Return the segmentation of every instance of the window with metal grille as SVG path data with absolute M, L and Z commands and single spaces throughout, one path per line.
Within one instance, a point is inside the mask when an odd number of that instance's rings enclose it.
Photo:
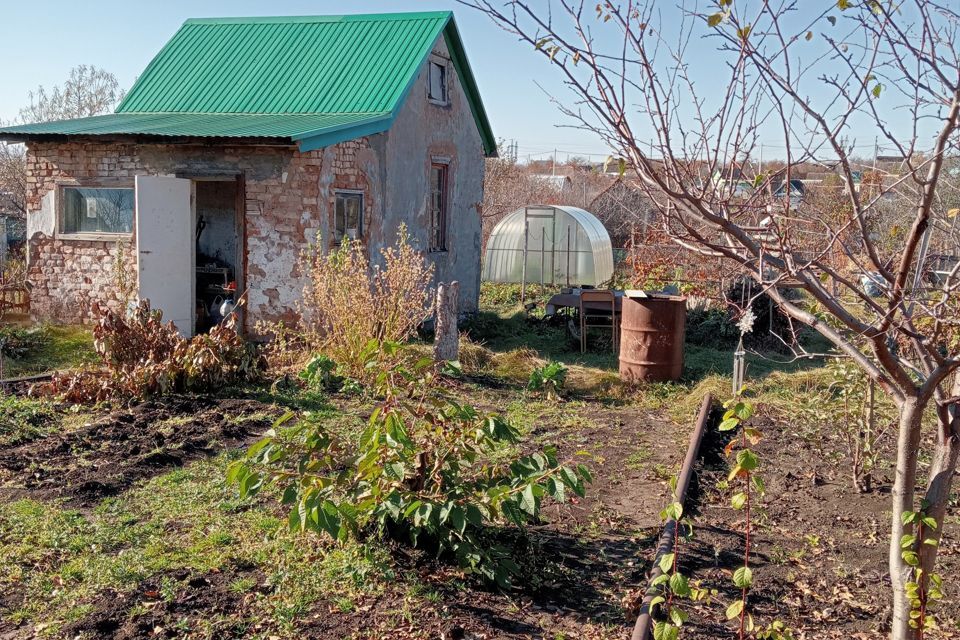
M 445 251 L 447 247 L 447 225 L 448 203 L 447 191 L 449 165 L 434 163 L 431 166 L 431 178 L 430 211 L 431 215 L 430 246 L 430 251 Z

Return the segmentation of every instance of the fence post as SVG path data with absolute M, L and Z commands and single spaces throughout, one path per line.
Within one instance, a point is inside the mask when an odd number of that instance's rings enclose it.
M 457 280 L 449 283 L 440 283 L 437 290 L 436 301 L 436 315 L 434 349 L 434 356 L 436 361 L 458 361 L 458 354 L 459 340 L 457 323 L 458 317 L 458 306 L 459 284 Z

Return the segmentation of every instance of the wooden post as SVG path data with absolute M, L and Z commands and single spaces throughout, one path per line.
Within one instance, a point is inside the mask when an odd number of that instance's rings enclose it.
M 440 283 L 437 290 L 436 303 L 436 314 L 434 352 L 434 357 L 438 362 L 458 360 L 459 337 L 457 324 L 458 316 L 458 306 L 459 284 L 456 280 L 449 283 Z

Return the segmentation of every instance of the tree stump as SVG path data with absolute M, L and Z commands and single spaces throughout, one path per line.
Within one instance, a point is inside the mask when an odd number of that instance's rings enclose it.
M 434 352 L 434 356 L 437 361 L 456 361 L 458 357 L 459 340 L 457 323 L 458 317 L 457 307 L 458 303 L 459 285 L 457 281 L 447 283 L 440 283 L 437 290 L 436 303 L 436 314 Z

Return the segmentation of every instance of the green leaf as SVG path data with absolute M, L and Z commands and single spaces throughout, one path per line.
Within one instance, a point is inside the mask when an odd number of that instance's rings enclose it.
M 680 573 L 674 573 L 671 577 L 669 583 L 671 591 L 676 595 L 682 597 L 686 597 L 690 594 L 690 590 L 687 577 Z
M 528 484 L 521 493 L 520 508 L 524 511 L 532 516 L 536 515 L 537 511 L 537 503 L 534 491 L 534 484 Z
M 748 589 L 753 585 L 752 570 L 748 567 L 744 566 L 738 568 L 733 575 L 733 582 L 736 587 L 743 589 Z
M 737 459 L 737 464 L 743 469 L 749 472 L 757 469 L 759 465 L 759 460 L 753 452 L 747 449 L 745 449 L 738 452 Z
M 673 564 L 675 555 L 674 553 L 667 553 L 662 555 L 660 559 L 658 564 L 661 570 L 665 573 L 669 573 L 672 569 Z
M 707 23 L 709 27 L 716 27 L 721 23 L 725 16 L 724 12 L 718 12 L 707 17 Z
M 731 497 L 731 504 L 734 509 L 739 510 L 743 509 L 746 503 L 747 497 L 746 493 L 742 492 L 738 492 Z
M 741 600 L 737 600 L 728 606 L 726 610 L 726 619 L 731 620 L 740 616 L 743 610 L 744 606 L 744 602 Z
M 689 618 L 688 614 L 678 607 L 675 606 L 670 609 L 670 619 L 677 627 L 681 627 Z
M 727 431 L 734 430 L 740 423 L 740 419 L 734 417 L 723 420 L 718 427 L 718 430 L 722 432 Z
M 847 9 L 851 6 L 849 0 L 837 0 L 837 6 L 839 10 L 843 11 Z
M 879 98 L 883 89 L 883 85 L 881 83 L 877 83 L 873 88 L 872 93 L 874 97 L 875 98 Z

